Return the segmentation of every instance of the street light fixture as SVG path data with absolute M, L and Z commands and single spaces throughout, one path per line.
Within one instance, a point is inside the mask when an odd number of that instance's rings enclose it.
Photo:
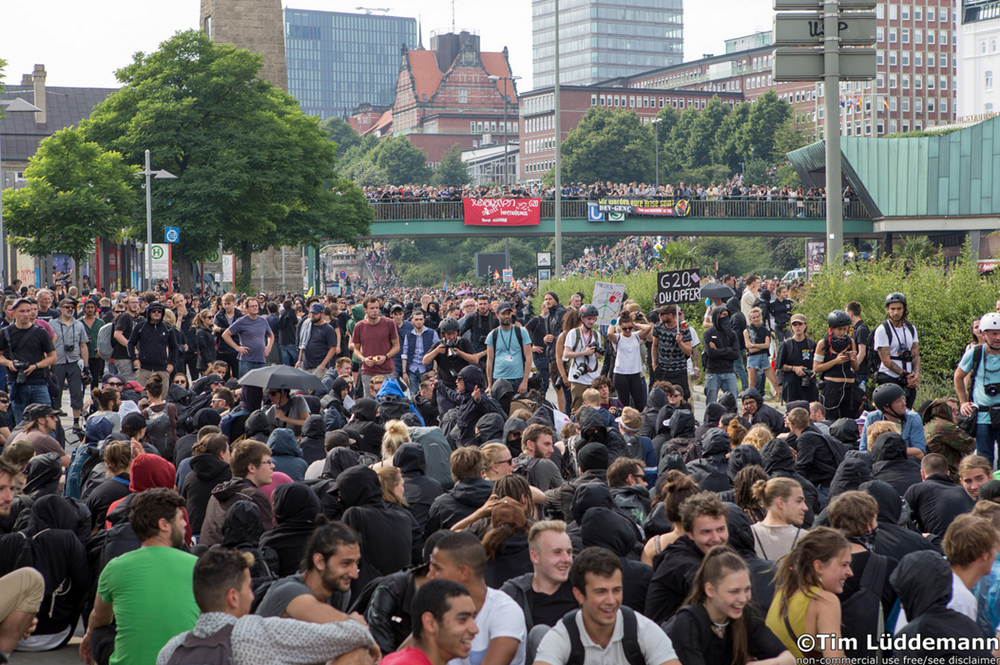
M 659 175 L 658 160 L 658 127 L 654 127 L 654 131 L 656 148 L 656 161 L 655 184 L 657 192 L 657 195 L 659 195 L 658 188 L 658 179 Z M 652 120 L 652 124 L 656 125 L 662 121 L 662 118 L 657 117 Z
M 6 247 L 3 220 L 2 194 L 5 184 L 4 172 L 2 166 L 2 156 L 0 156 L 0 286 L 5 286 L 7 282 L 6 269 L 7 265 L 6 258 Z M 17 98 L 7 101 L 0 101 L 0 107 L 2 107 L 5 113 L 10 112 L 40 112 L 41 109 L 21 98 Z
M 504 100 L 504 118 L 503 122 L 504 132 L 504 168 L 503 172 L 504 176 L 503 185 L 509 185 L 508 147 L 507 116 L 507 109 L 508 97 L 506 93 L 506 82 L 502 92 Z M 511 81 L 513 89 L 513 82 L 521 79 L 520 76 L 503 77 L 495 75 L 491 75 L 486 78 L 492 81 Z
M 147 223 L 147 241 L 145 249 L 146 259 L 146 283 L 147 289 L 152 289 L 152 258 L 151 254 L 152 236 L 151 195 L 151 177 L 157 179 L 175 179 L 178 177 L 165 170 L 152 171 L 150 167 L 150 152 L 147 148 L 145 151 L 145 170 L 138 172 L 136 176 L 145 176 L 146 211 Z

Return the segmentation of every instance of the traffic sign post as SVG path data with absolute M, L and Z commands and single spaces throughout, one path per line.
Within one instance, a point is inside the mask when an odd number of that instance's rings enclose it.
M 179 227 L 165 227 L 165 243 L 175 243 L 179 242 Z
M 773 0 L 775 11 L 810 12 L 812 13 L 776 14 L 774 22 L 773 43 L 777 46 L 801 46 L 813 48 L 777 48 L 775 54 L 772 75 L 773 81 L 824 81 L 824 133 L 826 176 L 826 258 L 831 261 L 841 256 L 843 245 L 843 221 L 840 131 L 839 80 L 873 80 L 876 75 L 875 51 L 871 49 L 851 49 L 841 50 L 841 46 L 870 46 L 875 44 L 875 15 L 856 11 L 875 9 L 876 0 Z

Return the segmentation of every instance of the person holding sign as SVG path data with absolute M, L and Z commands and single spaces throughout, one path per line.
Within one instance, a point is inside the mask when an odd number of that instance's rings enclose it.
M 607 335 L 608 339 L 615 348 L 614 384 L 619 400 L 626 406 L 631 406 L 641 412 L 645 407 L 646 395 L 641 372 L 642 368 L 641 347 L 653 331 L 653 325 L 634 320 L 631 313 L 625 309 L 620 315 L 617 328 L 621 331 L 618 335 L 615 325 L 608 328 Z
M 670 304 L 655 309 L 660 321 L 652 329 L 653 339 L 651 353 L 656 363 L 653 381 L 667 381 L 683 389 L 685 399 L 690 399 L 690 390 L 687 375 L 687 361 L 692 353 L 692 334 L 687 322 L 678 322 L 678 309 L 676 305 Z

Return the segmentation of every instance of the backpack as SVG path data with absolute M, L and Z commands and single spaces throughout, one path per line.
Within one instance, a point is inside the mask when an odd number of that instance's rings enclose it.
M 390 420 L 401 419 L 406 414 L 411 412 L 411 403 L 406 399 L 393 394 L 389 394 L 382 397 L 378 405 L 378 410 L 380 421 L 384 424 Z
M 517 461 L 513 467 L 510 473 L 525 477 L 531 486 L 538 488 L 537 473 L 535 468 L 540 459 L 531 457 L 524 461 Z
M 874 374 L 881 366 L 881 361 L 875 346 L 875 333 L 881 326 L 885 331 L 887 338 L 891 342 L 893 335 L 889 321 L 885 320 L 874 328 L 870 330 L 866 355 L 866 363 L 871 362 L 868 367 L 869 371 L 869 375 Z M 914 326 L 907 322 L 903 324 L 912 336 L 916 334 Z
M 91 443 L 78 446 L 73 454 L 71 463 L 67 473 L 62 496 L 80 499 L 84 479 L 89 478 L 91 472 L 102 459 L 102 454 L 97 444 Z
M 114 324 L 105 324 L 98 330 L 97 341 L 97 352 L 99 357 L 105 361 L 111 360 L 113 351 L 113 347 L 112 343 L 114 330 Z
M 852 596 L 842 603 L 841 619 L 842 623 L 842 636 L 859 638 L 859 645 L 862 641 L 862 636 L 881 632 L 884 622 L 881 600 L 881 587 L 886 581 L 887 557 L 871 553 L 861 578 L 859 588 Z M 846 655 L 853 657 L 861 656 L 861 652 L 852 653 L 848 651 Z
M 970 384 L 968 390 L 968 394 L 971 400 L 973 394 L 976 378 L 984 353 L 982 345 L 976 345 L 973 350 L 973 365 L 968 375 L 970 378 Z M 971 416 L 959 415 L 956 424 L 971 437 L 975 438 L 978 425 L 978 409 L 975 409 Z
M 199 410 L 210 407 L 212 397 L 211 393 L 206 393 L 193 397 L 189 404 L 178 412 L 177 417 L 177 435 L 182 436 L 186 434 L 193 433 L 197 430 L 194 421 L 194 417 Z
M 623 605 L 620 608 L 622 615 L 624 632 L 622 645 L 627 662 L 631 665 L 646 665 L 646 660 L 642 653 L 638 638 L 638 630 L 636 614 L 631 608 Z M 572 610 L 561 619 L 569 637 L 571 651 L 567 663 L 584 663 L 586 658 L 585 651 L 576 619 L 579 610 Z
M 182 642 L 175 650 L 167 662 L 167 665 L 229 665 L 233 663 L 231 638 L 235 623 L 225 626 L 213 634 L 203 638 L 195 637 L 193 630 L 187 634 Z
M 167 458 L 166 454 L 173 445 L 171 438 L 170 423 L 168 414 L 169 404 L 159 413 L 150 413 L 150 417 L 147 423 L 147 439 L 159 452 L 162 457 Z
M 512 327 L 517 339 L 521 366 L 523 367 L 524 363 L 524 352 L 523 347 L 525 343 L 523 340 L 521 332 L 521 326 L 513 325 Z M 497 332 L 500 328 L 494 328 L 487 336 L 487 343 L 489 346 L 489 340 L 490 336 L 493 336 L 493 344 L 495 350 L 496 344 L 499 333 Z M 529 344 L 530 342 L 530 336 L 529 338 Z

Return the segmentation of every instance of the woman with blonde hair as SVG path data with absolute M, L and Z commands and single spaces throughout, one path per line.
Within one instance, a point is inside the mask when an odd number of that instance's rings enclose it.
M 400 470 L 396 466 L 387 465 L 376 469 L 382 489 L 382 499 L 388 504 L 394 504 L 401 507 L 407 507 L 408 503 L 404 497 L 404 479 Z
M 747 431 L 741 442 L 744 445 L 750 445 L 759 450 L 775 437 L 768 427 L 762 424 L 755 424 Z
M 513 468 L 513 460 L 512 455 L 508 447 L 502 443 L 489 443 L 480 448 L 486 459 L 484 466 L 484 476 L 486 480 L 495 481 L 510 474 Z
M 377 471 L 384 466 L 392 466 L 392 459 L 399 447 L 404 444 L 410 442 L 409 430 L 406 424 L 401 420 L 396 419 L 386 422 L 385 426 L 385 431 L 382 437 L 382 445 L 381 449 L 382 461 L 373 464 L 371 467 Z

